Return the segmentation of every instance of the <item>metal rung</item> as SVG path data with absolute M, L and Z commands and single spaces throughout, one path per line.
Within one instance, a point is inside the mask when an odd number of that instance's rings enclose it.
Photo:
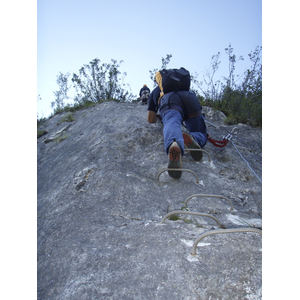
M 196 249 L 198 243 L 204 238 L 209 235 L 217 234 L 230 233 L 250 232 L 258 233 L 262 235 L 262 230 L 261 230 L 254 228 L 234 228 L 232 229 L 226 229 L 214 230 L 205 232 L 198 237 L 195 241 L 193 245 L 192 251 L 191 255 L 195 255 L 197 254 Z
M 214 195 L 200 194 L 196 194 L 194 195 L 193 195 L 186 199 L 185 202 L 183 202 L 185 206 L 186 209 L 187 205 L 187 202 L 194 197 L 207 197 L 218 198 L 222 198 L 226 200 L 230 203 L 231 207 L 231 210 L 235 210 L 234 209 L 232 202 L 227 198 L 223 196 L 219 195 Z
M 168 171 L 186 171 L 194 174 L 196 178 L 196 183 L 200 183 L 199 182 L 198 176 L 195 174 L 196 173 L 188 169 L 176 168 L 166 168 L 168 169 L 164 169 L 157 174 L 156 179 L 159 180 L 159 177 L 163 172 Z
M 214 219 L 218 224 L 220 226 L 218 227 L 223 226 L 219 220 L 215 217 L 209 214 L 197 212 L 184 211 L 180 210 L 178 211 L 173 211 L 164 216 L 164 217 L 161 222 L 160 224 L 163 224 L 166 219 L 170 216 L 176 214 L 184 214 L 195 215 L 207 217 Z
M 211 161 L 210 154 L 209 156 L 208 152 L 202 149 L 191 149 L 185 148 L 185 150 L 183 150 L 188 152 L 191 151 L 200 151 L 206 153 L 208 156 L 209 161 Z
M 160 142 L 159 144 L 158 143 L 155 149 L 155 151 L 156 151 L 159 145 L 163 144 L 164 144 L 164 142 Z

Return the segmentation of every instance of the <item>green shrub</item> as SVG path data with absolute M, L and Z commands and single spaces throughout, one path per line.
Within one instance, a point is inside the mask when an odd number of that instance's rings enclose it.
M 38 119 L 37 117 L 37 128 L 38 128 L 48 119 L 46 118 L 42 118 Z
M 59 143 L 64 140 L 68 138 L 70 136 L 68 135 L 64 135 L 66 134 L 62 135 L 58 137 L 55 138 L 55 142 L 58 143 Z
M 220 100 L 216 101 L 210 101 L 209 103 L 211 107 L 221 111 L 225 114 L 227 118 L 225 122 L 228 125 L 233 125 L 239 123 L 247 124 L 254 127 L 262 127 L 262 117 L 261 92 L 256 94 L 255 96 L 246 96 L 242 91 L 238 90 L 232 90 L 226 87 Z
M 180 220 L 180 217 L 176 214 L 172 215 L 169 217 L 169 220 L 175 221 Z
M 69 114 L 65 116 L 62 120 L 62 122 L 72 122 L 76 120 L 72 114 Z
M 76 121 L 76 120 L 72 114 L 68 114 L 64 116 L 57 124 L 58 125 L 64 122 L 71 122 Z
M 37 139 L 44 135 L 48 133 L 46 130 L 41 130 L 39 131 L 38 129 L 37 134 Z

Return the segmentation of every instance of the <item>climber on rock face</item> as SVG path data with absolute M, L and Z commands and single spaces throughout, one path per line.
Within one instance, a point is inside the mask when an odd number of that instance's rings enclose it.
M 142 99 L 142 104 L 147 104 L 147 102 L 149 98 L 150 94 L 150 89 L 148 88 L 146 84 L 144 84 L 142 88 L 140 90 L 139 94 L 141 101 Z
M 205 146 L 207 139 L 206 125 L 202 113 L 202 108 L 195 94 L 191 91 L 189 91 L 189 84 L 187 90 L 173 91 L 164 94 L 163 89 L 163 80 L 159 71 L 155 75 L 155 80 L 158 85 L 151 93 L 148 103 L 148 113 L 147 118 L 149 123 L 155 123 L 157 118 L 156 114 L 158 110 L 162 119 L 165 150 L 168 156 L 168 168 L 174 169 L 178 168 L 182 168 L 181 157 L 184 153 L 184 145 L 190 150 L 190 154 L 194 160 L 199 161 L 202 159 L 202 151 L 192 151 L 192 149 L 200 149 Z M 179 179 L 181 176 L 181 171 L 168 170 L 168 174 L 173 178 Z M 183 133 L 181 129 L 181 124 L 184 121 L 189 133 Z M 163 70 L 166 72 L 169 70 Z

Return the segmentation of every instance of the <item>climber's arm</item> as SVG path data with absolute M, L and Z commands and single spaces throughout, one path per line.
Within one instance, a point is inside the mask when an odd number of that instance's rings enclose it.
M 148 112 L 147 119 L 149 123 L 156 123 L 156 112 L 154 111 L 148 110 Z

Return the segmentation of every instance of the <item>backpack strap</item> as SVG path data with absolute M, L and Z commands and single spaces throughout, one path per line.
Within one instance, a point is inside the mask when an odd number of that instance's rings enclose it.
M 161 99 L 164 94 L 162 84 L 162 76 L 160 72 L 158 70 L 155 74 L 155 80 L 157 83 L 159 87 L 161 92 L 160 91 L 160 96 L 158 100 L 158 107 L 160 103 L 160 101 Z

